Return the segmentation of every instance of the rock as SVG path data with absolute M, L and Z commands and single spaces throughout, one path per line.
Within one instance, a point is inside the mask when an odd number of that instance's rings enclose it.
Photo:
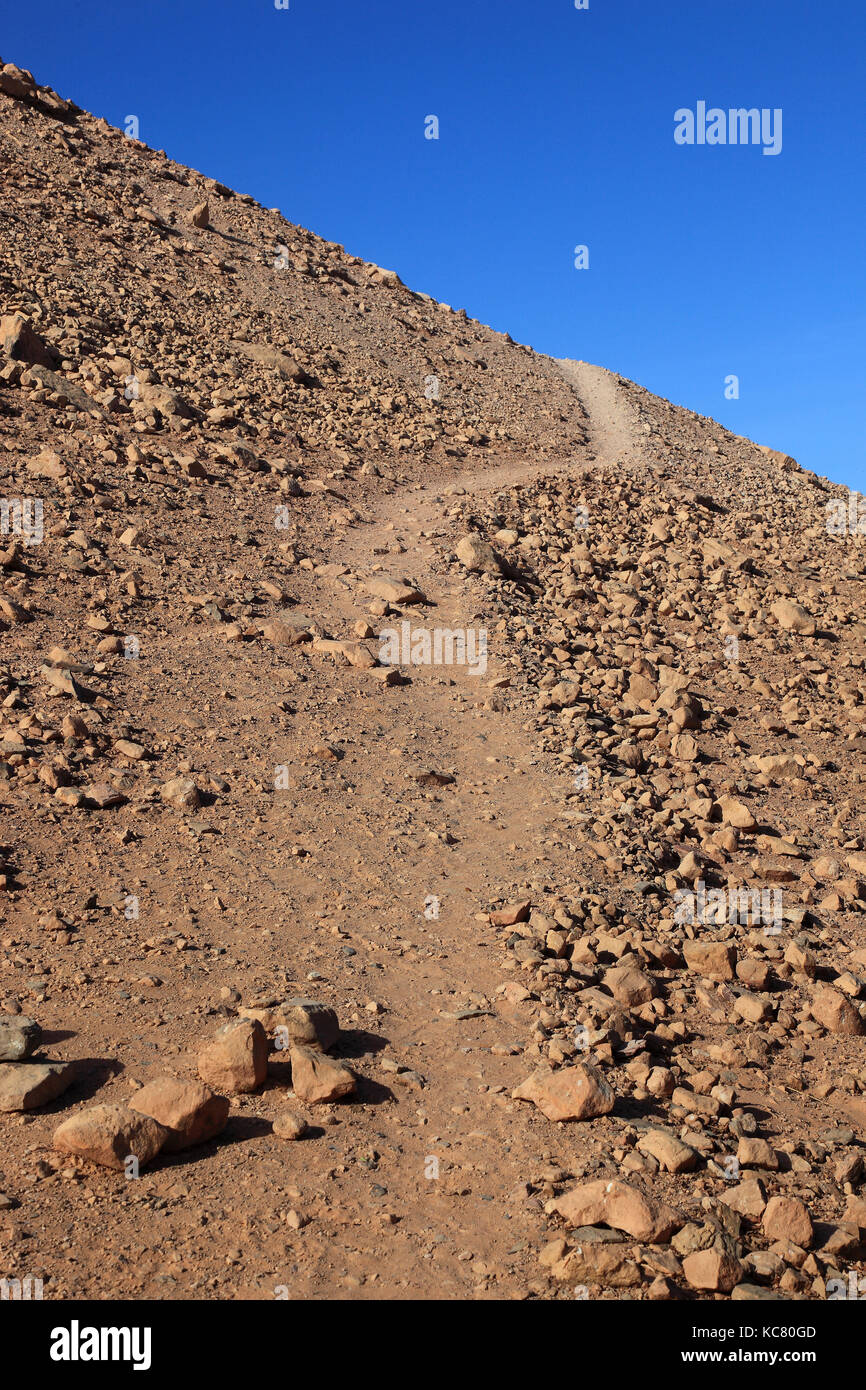
M 299 1100 L 309 1103 L 318 1103 L 336 1100 L 353 1093 L 356 1088 L 356 1078 L 350 1069 L 343 1064 L 312 1048 L 295 1045 L 291 1049 L 292 1089 Z
M 113 809 L 125 804 L 129 798 L 121 791 L 107 783 L 89 784 L 84 790 L 83 795 L 85 804 L 94 809 Z
M 20 1062 L 0 1064 L 0 1112 L 14 1112 L 31 1110 L 50 1103 L 63 1093 L 74 1080 L 76 1069 L 74 1063 L 47 1063 Z
M 813 997 L 810 1008 L 813 1018 L 830 1033 L 852 1036 L 862 1035 L 864 1028 L 864 1022 L 855 1006 L 839 991 L 828 987 L 817 992 Z
M 209 226 L 209 205 L 207 201 L 203 201 L 195 206 L 188 214 L 188 218 L 190 225 L 202 229 L 207 229 Z
M 282 377 L 308 387 L 312 387 L 320 384 L 293 356 L 265 344 L 255 344 L 233 340 L 230 346 L 252 360 L 277 371 Z
M 513 926 L 528 920 L 531 906 L 530 902 L 523 902 L 490 911 L 488 915 L 492 925 L 503 927 Z
M 222 1132 L 228 1119 L 230 1104 L 226 1097 L 216 1094 L 201 1083 L 165 1075 L 159 1077 L 140 1088 L 128 1102 L 130 1109 L 155 1119 L 168 1131 L 164 1144 L 166 1152 L 176 1152 L 191 1146 L 210 1141 Z
M 64 1121 L 54 1133 L 53 1142 L 55 1149 L 80 1156 L 100 1165 L 123 1172 L 127 1158 L 135 1156 L 141 1168 L 152 1161 L 164 1146 L 168 1137 L 168 1130 L 151 1117 L 136 1112 L 121 1104 L 101 1104 L 84 1110 Z
M 608 969 L 603 976 L 603 983 L 609 990 L 615 1000 L 627 1008 L 633 1008 L 650 1001 L 656 993 L 655 982 L 650 976 L 633 965 L 626 964 Z
M 314 639 L 308 625 L 299 624 L 293 624 L 289 622 L 276 621 L 266 624 L 262 629 L 262 635 L 265 640 L 276 646 L 295 646 L 305 643 L 310 643 Z
M 641 1283 L 640 1268 L 621 1246 L 597 1242 L 577 1243 L 558 1261 L 551 1266 L 550 1271 L 552 1277 L 560 1282 L 570 1284 L 593 1284 L 609 1288 L 633 1287 Z
M 551 1121 L 560 1121 L 590 1119 L 611 1112 L 615 1102 L 614 1092 L 597 1066 L 586 1062 L 553 1070 L 541 1067 L 511 1093 L 513 1099 L 531 1101 Z
M 812 1221 L 808 1210 L 802 1201 L 790 1196 L 776 1195 L 770 1199 L 763 1214 L 762 1227 L 765 1235 L 772 1241 L 788 1241 L 807 1250 L 812 1242 L 813 1232 Z
M 748 832 L 754 831 L 757 827 L 757 822 L 748 807 L 743 803 L 731 797 L 722 797 L 718 803 L 723 824 Z
M 803 635 L 814 635 L 817 629 L 816 620 L 799 604 L 786 599 L 780 598 L 773 603 L 770 610 L 781 627 L 786 630 L 796 632 Z
M 697 1166 L 700 1159 L 699 1153 L 668 1130 L 654 1128 L 644 1132 L 638 1140 L 637 1147 L 640 1152 L 649 1154 L 657 1159 L 661 1168 L 668 1172 L 677 1173 L 691 1171 Z
M 195 412 L 179 393 L 158 383 L 141 381 L 139 385 L 140 401 L 152 409 L 156 409 L 164 416 L 182 419 L 191 419 L 195 418 Z
M 230 1021 L 217 1030 L 214 1040 L 201 1050 L 198 1057 L 197 1068 L 201 1079 L 215 1090 L 232 1094 L 250 1093 L 262 1085 L 267 1076 L 268 1041 L 264 1028 L 257 1020 L 238 1018 Z
M 0 350 L 10 359 L 50 369 L 59 362 L 59 353 L 39 336 L 22 314 L 17 313 L 0 318 Z
M 37 1021 L 23 1015 L 0 1015 L 0 1062 L 19 1062 L 30 1056 L 38 1047 L 43 1034 Z
M 469 533 L 457 543 L 456 554 L 462 565 L 471 573 L 484 573 L 495 576 L 502 576 L 502 562 L 491 546 L 475 533 Z
M 365 587 L 368 593 L 396 606 L 402 606 L 427 602 L 421 591 L 408 584 L 404 580 L 385 577 L 377 575 L 367 581 Z
M 291 1044 L 299 1044 L 327 1051 L 335 1045 L 338 1040 L 340 1031 L 337 1015 L 333 1009 L 318 1001 L 300 998 L 292 998 L 270 1008 L 261 1010 L 243 1009 L 238 1010 L 241 1017 L 257 1017 L 268 1032 L 277 1034 L 276 1044 L 279 1050 L 286 1048 Z
M 273 1134 L 285 1141 L 296 1141 L 303 1137 L 308 1131 L 308 1124 L 304 1118 L 286 1109 L 277 1118 L 273 1124 Z
M 742 1182 L 727 1189 L 722 1196 L 723 1202 L 741 1215 L 754 1220 L 760 1219 L 767 1203 L 765 1187 L 758 1179 L 747 1179 Z
M 33 98 L 37 93 L 36 83 L 31 73 L 21 69 L 11 63 L 2 66 L 0 73 L 0 91 L 16 99 L 24 99 Z
M 164 803 L 181 810 L 193 810 L 201 806 L 201 795 L 194 780 L 180 777 L 169 781 L 163 785 L 160 791 L 160 798 Z
M 685 1221 L 676 1211 L 662 1203 L 652 1201 L 636 1188 L 616 1179 L 600 1179 L 576 1187 L 546 1204 L 545 1210 L 557 1213 L 572 1227 L 605 1224 L 615 1229 L 624 1231 L 638 1240 L 653 1243 L 665 1242 Z
M 683 944 L 683 955 L 688 967 L 711 979 L 726 981 L 734 979 L 737 956 L 736 949 L 722 942 L 686 940 Z
M 684 1257 L 682 1264 L 683 1272 L 689 1284 L 696 1289 L 728 1293 L 742 1280 L 743 1268 L 739 1261 L 727 1252 L 711 1248 L 694 1252 Z
M 778 1156 L 769 1143 L 761 1138 L 744 1136 L 740 1139 L 736 1154 L 737 1160 L 741 1168 L 760 1168 L 775 1171 L 779 1169 L 779 1161 Z
M 859 1196 L 849 1196 L 843 1218 L 846 1222 L 855 1223 L 862 1232 L 866 1232 L 866 1198 Z

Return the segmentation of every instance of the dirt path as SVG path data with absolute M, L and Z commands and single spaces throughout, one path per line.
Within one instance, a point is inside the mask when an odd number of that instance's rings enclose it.
M 597 463 L 632 470 L 640 463 L 640 448 L 636 431 L 636 424 L 622 392 L 618 389 L 616 376 L 604 368 L 581 361 L 562 360 L 559 364 L 564 377 L 574 385 L 589 419 L 591 447 Z

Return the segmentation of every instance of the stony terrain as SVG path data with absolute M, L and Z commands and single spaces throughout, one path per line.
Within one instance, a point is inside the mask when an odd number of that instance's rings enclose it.
M 45 1298 L 784 1299 L 849 1297 L 866 1271 L 866 1064 L 866 829 L 860 808 L 866 643 L 861 535 L 827 533 L 827 507 L 848 495 L 794 463 L 597 367 L 543 357 L 145 146 L 0 62 L 0 501 L 5 500 L 0 561 L 0 1278 L 42 1278 Z M 426 637 L 438 630 L 456 638 L 438 665 Z

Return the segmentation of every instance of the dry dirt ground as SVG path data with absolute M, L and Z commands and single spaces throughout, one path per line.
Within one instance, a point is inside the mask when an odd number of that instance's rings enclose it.
M 0 249 L 0 497 L 42 502 L 42 536 L 6 530 L 0 553 L 0 1048 L 34 1017 L 43 1031 L 33 1055 L 0 1066 L 0 1276 L 40 1278 L 52 1298 L 817 1298 L 864 1272 L 866 845 L 859 797 L 864 703 L 861 536 L 827 534 L 827 507 L 843 490 L 597 366 L 543 358 L 108 127 L 7 65 L 0 74 L 3 186 Z M 176 1151 L 123 1129 L 143 1084 L 200 1075 L 231 1102 L 226 1125 L 212 1139 Z M 300 1080 L 303 1058 L 280 1047 L 281 1002 L 319 1000 L 339 1017 L 321 1100 Z M 383 664 L 380 633 L 402 626 L 487 634 L 487 664 Z M 767 893 L 781 914 L 689 920 L 678 909 L 699 886 Z M 250 1057 L 202 1061 L 202 1049 L 233 1019 L 248 1051 L 269 1033 L 268 1075 L 237 1082 Z M 15 1102 L 24 1068 L 73 1060 L 69 1087 L 49 1103 Z M 279 1137 L 287 1113 L 307 1122 L 301 1139 Z M 59 1128 L 103 1104 L 91 1130 Z M 355 1090 L 326 1098 L 349 1068 Z

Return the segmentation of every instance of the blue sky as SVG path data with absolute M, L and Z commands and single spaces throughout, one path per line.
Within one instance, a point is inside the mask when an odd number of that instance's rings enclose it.
M 138 115 L 141 138 L 368 259 L 397 270 L 406 282 L 547 353 L 601 363 L 758 441 L 789 451 L 806 467 L 866 492 L 866 285 L 864 163 L 866 140 L 866 8 L 860 0 L 589 0 L 588 10 L 564 0 L 295 0 L 283 11 L 270 0 L 42 1 L 38 6 L 8 6 L 0 39 L 2 58 L 32 69 L 37 79 L 118 125 Z M 676 145 L 673 113 L 701 102 L 710 107 L 782 108 L 782 151 L 773 157 L 756 145 Z M 577 245 L 589 247 L 589 269 L 573 267 Z M 439 117 L 439 140 L 424 139 L 428 115 Z M 739 377 L 739 399 L 725 399 L 725 379 Z

